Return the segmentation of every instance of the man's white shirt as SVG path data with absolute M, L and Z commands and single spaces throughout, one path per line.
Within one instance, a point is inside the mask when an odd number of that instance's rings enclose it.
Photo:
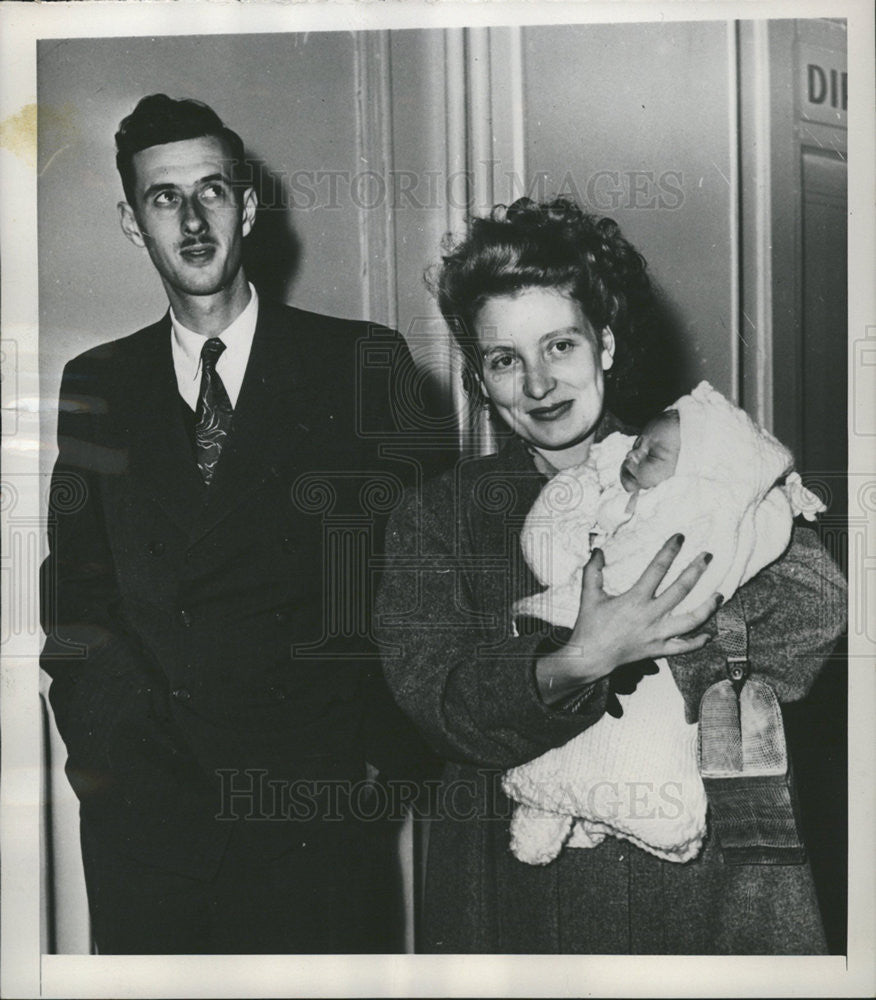
M 226 348 L 217 361 L 216 370 L 220 377 L 233 407 L 236 406 L 249 357 L 256 326 L 258 311 L 258 297 L 254 286 L 250 283 L 250 300 L 242 312 L 219 336 Z M 185 402 L 192 410 L 196 410 L 201 378 L 201 351 L 207 337 L 190 330 L 180 323 L 171 307 L 170 314 L 172 329 L 172 356 L 179 392 Z

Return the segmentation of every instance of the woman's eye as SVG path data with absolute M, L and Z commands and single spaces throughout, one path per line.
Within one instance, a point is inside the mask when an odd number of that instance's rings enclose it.
M 493 355 L 490 359 L 490 366 L 491 370 L 499 370 L 506 369 L 514 363 L 515 357 L 509 354 L 504 354 L 500 355 Z
M 567 353 L 573 349 L 574 345 L 572 341 L 566 340 L 558 341 L 551 345 L 551 349 L 556 353 L 561 354 Z

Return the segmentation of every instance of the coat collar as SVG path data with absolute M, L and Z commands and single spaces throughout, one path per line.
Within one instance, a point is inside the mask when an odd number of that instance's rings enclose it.
M 466 508 L 469 516 L 476 524 L 473 537 L 484 532 L 484 538 L 492 532 L 507 532 L 521 526 L 548 477 L 538 470 L 527 444 L 517 436 L 512 436 L 498 453 L 488 457 L 463 460 L 461 473 L 467 485 L 459 494 L 467 498 Z M 600 441 L 614 431 L 630 429 L 607 411 L 601 418 L 594 435 L 594 441 Z M 497 545 L 497 538 L 493 536 L 486 544 L 491 547 Z
M 528 471 L 530 467 L 535 471 L 535 464 L 528 445 L 515 435 L 508 441 L 494 457 L 498 467 L 507 471 L 519 471 L 524 468 Z M 621 421 L 610 412 L 604 411 L 596 427 L 593 438 L 593 443 L 600 442 L 610 434 L 617 432 L 628 434 L 638 433 L 635 429 Z M 539 473 L 543 479 L 548 478 Z

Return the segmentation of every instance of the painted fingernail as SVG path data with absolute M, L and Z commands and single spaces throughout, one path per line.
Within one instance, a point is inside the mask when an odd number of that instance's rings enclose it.
M 711 553 L 705 553 L 703 557 L 704 562 L 708 565 L 713 559 L 713 554 Z
M 725 599 L 723 595 L 719 594 L 715 597 L 716 605 L 716 609 L 719 608 L 723 604 Z
M 674 536 L 673 540 L 675 544 L 680 545 L 684 543 L 685 537 L 683 533 L 679 533 Z

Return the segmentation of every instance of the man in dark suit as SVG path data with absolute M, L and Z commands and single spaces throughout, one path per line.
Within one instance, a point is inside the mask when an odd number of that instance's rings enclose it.
M 60 397 L 59 446 L 49 510 L 50 555 L 43 567 L 43 616 L 47 639 L 41 663 L 52 678 L 50 700 L 68 752 L 67 773 L 80 799 L 83 855 L 94 933 L 100 953 L 331 952 L 389 950 L 393 900 L 376 861 L 381 845 L 366 779 L 369 733 L 401 723 L 386 703 L 367 629 L 371 584 L 367 563 L 380 539 L 380 521 L 402 486 L 403 466 L 382 461 L 377 443 L 392 428 L 389 371 L 411 363 L 403 341 L 394 334 L 260 300 L 241 265 L 243 241 L 255 222 L 256 194 L 242 177 L 244 145 L 206 105 L 152 94 L 122 122 L 116 140 L 125 199 L 119 206 L 122 231 L 149 254 L 167 293 L 171 311 L 154 325 L 91 350 L 66 365 Z

